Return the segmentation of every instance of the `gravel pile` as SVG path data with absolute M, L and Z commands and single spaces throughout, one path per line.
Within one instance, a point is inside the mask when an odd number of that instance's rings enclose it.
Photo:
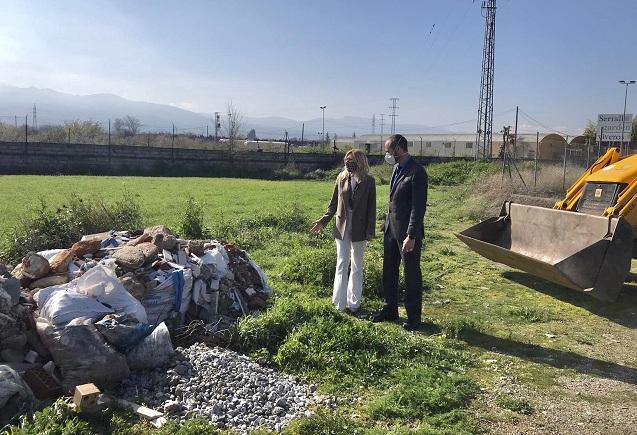
M 259 365 L 247 357 L 223 348 L 210 348 L 198 342 L 186 349 L 177 348 L 176 357 L 169 368 L 160 368 L 150 371 L 132 373 L 122 384 L 122 397 L 133 401 L 140 396 L 144 398 L 146 405 L 165 413 L 167 418 L 182 422 L 187 418 L 200 416 L 208 419 L 219 428 L 231 427 L 246 433 L 261 426 L 278 431 L 282 429 L 293 419 L 300 416 L 311 416 L 310 406 L 314 404 L 327 407 L 336 406 L 331 398 L 317 394 L 315 386 L 301 383 L 298 379 Z

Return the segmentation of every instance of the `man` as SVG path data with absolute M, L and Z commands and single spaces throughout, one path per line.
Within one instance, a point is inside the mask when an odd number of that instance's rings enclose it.
M 425 169 L 408 154 L 408 142 L 404 136 L 397 134 L 391 136 L 384 144 L 386 162 L 395 165 L 390 184 L 389 205 L 386 218 L 381 228 L 384 234 L 383 287 L 385 302 L 382 310 L 372 317 L 374 322 L 398 320 L 398 289 L 399 267 L 402 260 L 405 275 L 406 287 L 404 302 L 408 321 L 401 326 L 408 331 L 419 330 L 421 323 L 422 297 L 422 275 L 420 267 L 421 250 L 424 234 L 424 217 L 426 206 L 428 181 Z

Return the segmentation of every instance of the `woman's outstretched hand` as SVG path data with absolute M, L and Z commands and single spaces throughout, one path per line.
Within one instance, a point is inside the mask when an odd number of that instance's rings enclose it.
M 313 227 L 309 230 L 313 233 L 318 234 L 323 230 L 324 226 L 319 220 L 312 223 Z

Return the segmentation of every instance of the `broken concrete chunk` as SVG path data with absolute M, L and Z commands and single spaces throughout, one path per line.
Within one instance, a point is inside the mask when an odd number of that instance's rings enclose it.
M 159 257 L 160 250 L 155 244 L 148 242 L 139 244 L 137 248 L 141 250 L 143 254 L 145 259 L 143 264 L 149 264 L 155 261 Z
M 69 282 L 68 274 L 64 273 L 65 274 L 59 274 L 47 276 L 39 279 L 29 284 L 28 288 L 32 290 L 40 288 L 44 288 L 52 286 L 64 284 Z
M 3 331 L 3 337 L 0 341 L 0 349 L 8 349 L 23 350 L 27 343 L 27 338 L 25 334 L 21 331 L 15 328 L 11 328 L 11 329 L 7 331 Z
M 153 236 L 152 243 L 160 249 L 164 250 L 173 250 L 177 244 L 177 240 L 175 236 L 170 234 L 158 233 Z
M 22 263 L 22 273 L 25 277 L 36 280 L 45 276 L 49 274 L 50 268 L 48 260 L 42 256 L 37 254 L 33 252 L 30 252 L 23 258 Z
M 136 246 L 142 243 L 152 242 L 152 236 L 149 234 L 145 233 L 143 234 L 137 238 L 130 241 L 125 245 L 129 246 Z
M 206 242 L 203 240 L 188 240 L 186 248 L 189 254 L 198 256 L 199 257 L 203 256 L 205 253 L 205 246 Z
M 2 289 L 11 297 L 11 301 L 12 305 L 16 305 L 19 301 L 20 293 L 21 286 L 19 281 L 12 277 L 4 277 L 0 276 L 0 289 Z
M 115 251 L 112 256 L 116 261 L 117 265 L 124 268 L 129 269 L 136 269 L 142 266 L 145 261 L 145 257 L 143 251 L 139 247 L 135 246 L 129 246 L 127 245 Z
M 121 282 L 129 293 L 137 299 L 142 300 L 146 292 L 146 286 L 131 272 L 130 272 L 119 278 Z
M 25 353 L 23 350 L 9 349 L 5 349 L 0 352 L 0 358 L 4 361 L 10 363 L 21 363 L 24 359 Z

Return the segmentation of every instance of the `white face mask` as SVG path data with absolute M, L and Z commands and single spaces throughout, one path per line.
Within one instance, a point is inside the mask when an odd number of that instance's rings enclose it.
M 396 159 L 394 155 L 388 152 L 386 152 L 384 159 L 387 164 L 392 165 L 392 166 L 396 164 Z

